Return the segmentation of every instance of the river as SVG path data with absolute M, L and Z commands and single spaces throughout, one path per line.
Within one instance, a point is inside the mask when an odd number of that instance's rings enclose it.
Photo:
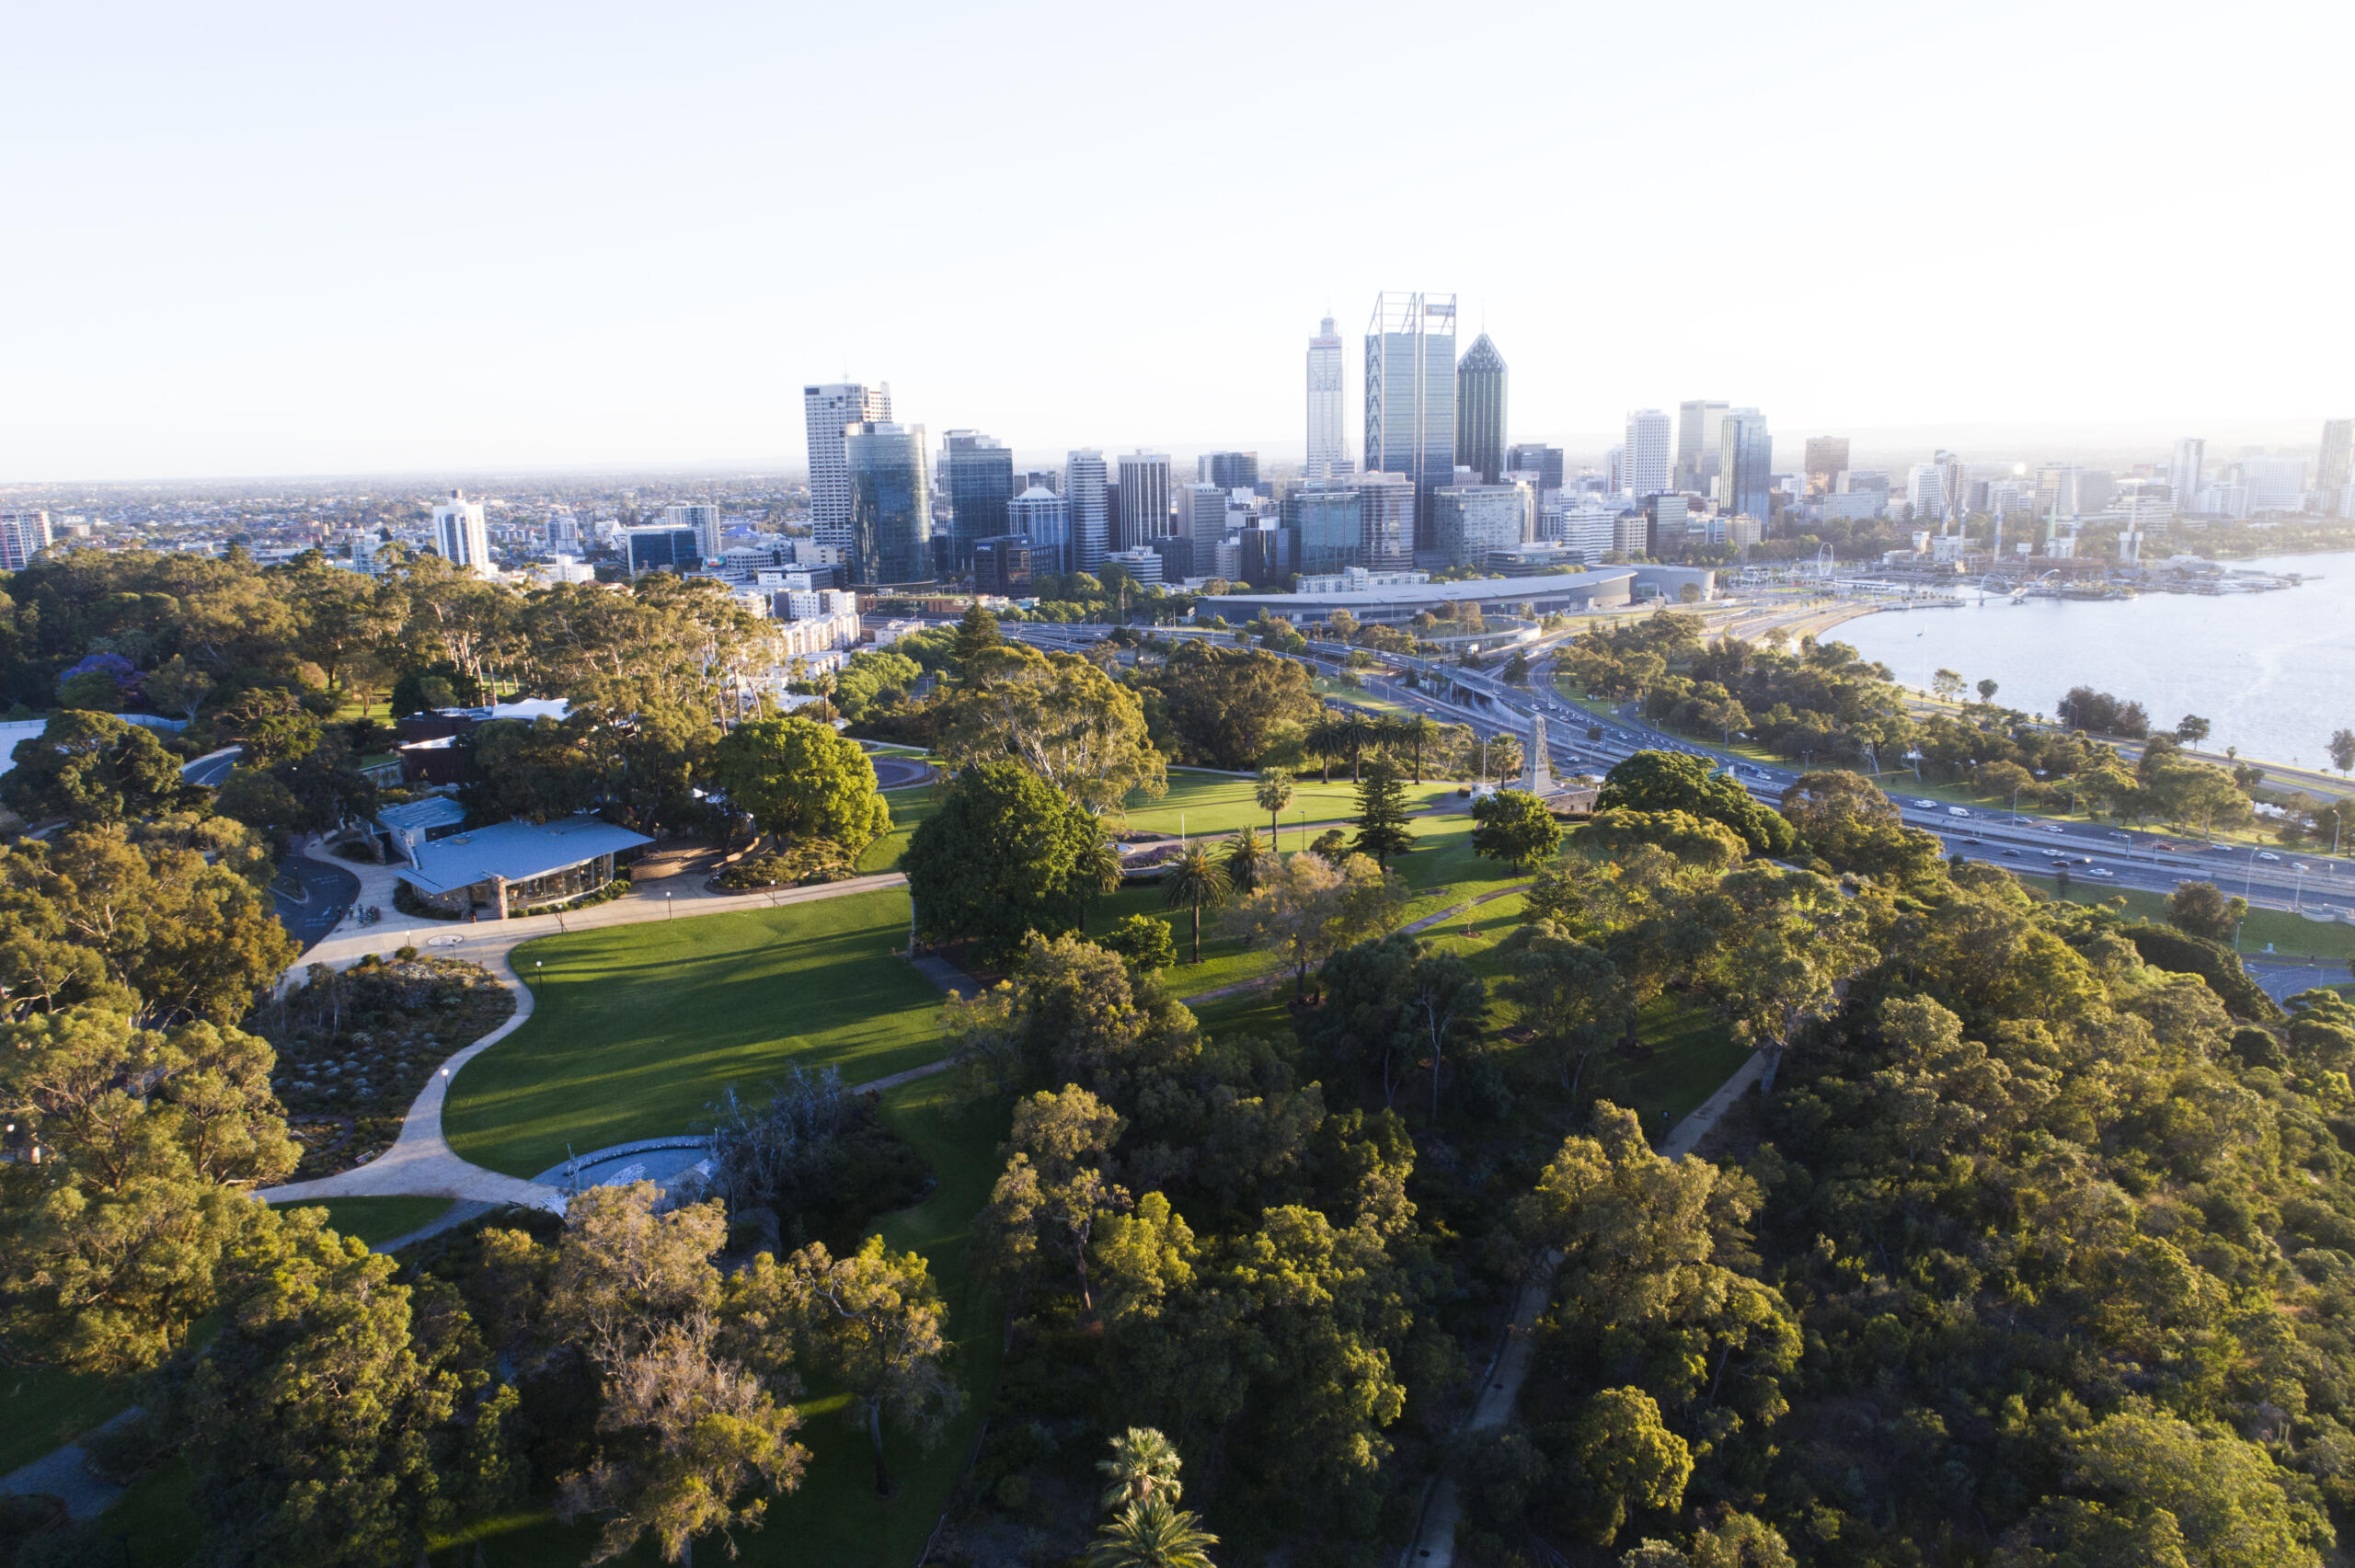
M 2031 713 L 2053 714 L 2066 690 L 2082 683 L 2142 704 L 2155 728 L 2171 727 L 2187 713 L 2207 717 L 2213 727 L 2204 749 L 2235 748 L 2247 759 L 2327 768 L 2326 740 L 2338 727 L 2355 727 L 2355 554 L 2330 554 L 2229 562 L 2227 567 L 2321 578 L 2280 591 L 2218 596 L 2148 593 L 2131 601 L 1990 600 L 1958 609 L 1877 613 L 1843 624 L 1826 635 L 1885 664 L 1904 685 L 1926 685 L 1933 670 L 1951 668 L 1971 683 L 1989 677 L 1999 682 L 1998 703 Z

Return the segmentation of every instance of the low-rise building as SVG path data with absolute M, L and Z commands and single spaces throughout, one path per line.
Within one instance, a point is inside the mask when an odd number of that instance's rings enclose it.
M 422 904 L 454 914 L 502 919 L 598 891 L 614 881 L 616 857 L 653 842 L 649 837 L 583 814 L 543 823 L 513 821 L 420 841 L 410 847 L 410 862 L 397 873 Z

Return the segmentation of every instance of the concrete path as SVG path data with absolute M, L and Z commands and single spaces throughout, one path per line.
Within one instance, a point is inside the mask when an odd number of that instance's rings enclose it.
M 564 1199 L 556 1188 L 488 1170 L 460 1158 L 447 1144 L 442 1129 L 442 1110 L 454 1075 L 477 1056 L 513 1033 L 533 1015 L 534 997 L 506 963 L 514 944 L 495 955 L 468 953 L 503 983 L 516 1001 L 512 1017 L 447 1059 L 428 1081 L 411 1104 L 395 1144 L 375 1160 L 334 1175 L 264 1189 L 258 1196 L 274 1204 L 356 1196 L 426 1196 L 491 1204 L 511 1204 L 562 1212 Z
M 86 1470 L 84 1442 L 140 1417 L 143 1408 L 133 1405 L 72 1443 L 66 1444 L 0 1478 L 0 1494 L 17 1495 L 50 1494 L 63 1499 L 72 1520 L 78 1523 L 96 1518 L 122 1494 L 124 1488 L 101 1480 Z
M 1534 1328 L 1548 1299 L 1560 1258 L 1547 1258 L 1517 1297 L 1502 1350 L 1493 1363 L 1486 1382 L 1460 1434 L 1494 1428 L 1510 1419 L 1534 1356 Z M 1402 1568 L 1450 1568 L 1462 1503 L 1453 1482 L 1442 1475 L 1431 1485 L 1418 1534 L 1401 1559 Z M 1689 1155 L 1703 1137 L 1764 1073 L 1765 1056 L 1754 1051 L 1709 1099 L 1676 1125 L 1658 1150 L 1670 1160 Z

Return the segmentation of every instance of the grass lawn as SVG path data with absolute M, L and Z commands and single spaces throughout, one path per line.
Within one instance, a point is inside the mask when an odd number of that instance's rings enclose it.
M 1407 715 L 1411 712 L 1403 704 L 1379 696 L 1361 686 L 1354 686 L 1331 677 L 1318 676 L 1312 681 L 1313 689 L 1323 698 L 1367 710 L 1387 714 Z
M 328 1226 L 344 1235 L 358 1238 L 372 1247 L 431 1222 L 453 1206 L 450 1199 L 439 1197 L 398 1196 L 340 1198 L 322 1204 L 296 1205 L 290 1207 L 322 1207 L 327 1211 Z
M 1156 801 L 1133 794 L 1127 804 L 1126 830 L 1202 835 L 1231 834 L 1245 827 L 1266 827 L 1269 816 L 1255 803 L 1253 781 L 1205 770 L 1177 768 L 1168 770 L 1168 792 Z M 869 875 L 896 869 L 913 830 L 937 809 L 944 786 L 934 784 L 888 793 L 894 829 L 863 852 L 856 869 Z M 1358 807 L 1356 792 L 1342 770 L 1328 785 L 1314 775 L 1295 780 L 1293 799 L 1281 815 L 1288 849 L 1298 823 L 1339 820 L 1353 817 Z M 1453 783 L 1430 782 L 1405 785 L 1409 810 L 1419 812 L 1464 807 Z
M 461 1069 L 444 1111 L 444 1131 L 460 1155 L 491 1168 L 529 1178 L 567 1158 L 630 1139 L 690 1131 L 730 1082 L 750 1093 L 787 1061 L 837 1065 L 853 1083 L 918 1066 L 936 1054 L 933 1021 L 941 995 L 890 949 L 905 944 L 907 896 L 895 888 L 775 909 L 607 928 L 541 939 L 518 949 L 512 963 L 535 987 L 535 1013 L 515 1035 Z
M 57 1371 L 12 1369 L 0 1374 L 0 1474 L 15 1470 L 110 1419 L 132 1401 L 129 1392 L 100 1376 Z
M 536 1010 L 523 1029 L 461 1071 L 443 1120 L 454 1148 L 481 1163 L 528 1176 L 562 1160 L 566 1144 L 583 1151 L 636 1137 L 686 1130 L 729 1082 L 752 1091 L 787 1060 L 837 1064 L 853 1082 L 893 1072 L 933 1058 L 938 990 L 889 951 L 905 936 L 905 895 L 886 891 L 768 910 L 576 933 L 531 944 Z M 939 1185 L 920 1203 L 879 1226 L 890 1246 L 924 1253 L 948 1301 L 970 1409 L 929 1454 L 897 1440 L 888 1453 L 901 1492 L 889 1503 L 876 1499 L 864 1436 L 843 1420 L 844 1401 L 819 1389 L 799 1403 L 813 1459 L 801 1492 L 774 1505 L 764 1529 L 738 1536 L 743 1562 L 901 1564 L 913 1561 L 943 1509 L 994 1386 L 1002 1328 L 996 1306 L 968 1266 L 970 1226 L 997 1173 L 996 1146 L 1005 1130 L 998 1112 L 970 1113 L 952 1103 L 948 1080 L 939 1076 L 903 1085 L 884 1096 L 882 1116 L 932 1166 Z M 564 1528 L 536 1512 L 489 1524 L 442 1560 L 521 1568 L 578 1564 L 594 1532 Z
M 2343 923 L 2309 921 L 2292 911 L 2253 909 L 2242 924 L 2239 950 L 2246 956 L 2267 956 L 2269 944 L 2274 956 L 2309 956 L 2342 963 L 2355 957 L 2355 928 Z M 2095 879 L 2075 877 L 2064 896 L 2073 902 L 2101 905 L 2123 897 L 2127 915 L 2161 924 L 2166 922 L 2170 900 L 2166 895 L 2148 890 L 2105 888 Z M 2039 872 L 2019 872 L 2044 891 L 2051 892 L 2050 877 Z

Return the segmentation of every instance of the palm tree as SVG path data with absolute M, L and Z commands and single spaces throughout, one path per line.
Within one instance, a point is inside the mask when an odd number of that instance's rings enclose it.
M 1320 759 L 1323 781 L 1329 785 L 1333 758 L 1343 750 L 1345 743 L 1341 738 L 1339 718 L 1330 707 L 1321 710 L 1318 717 L 1309 725 L 1303 737 L 1304 748 Z
M 1235 894 L 1247 894 L 1255 890 L 1271 868 L 1274 854 L 1258 841 L 1255 829 L 1246 828 L 1241 831 L 1232 842 L 1224 860 L 1224 869 L 1227 879 Z
M 1166 904 L 1169 909 L 1190 908 L 1192 912 L 1193 963 L 1200 964 L 1200 915 L 1204 905 L 1215 908 L 1224 904 L 1232 889 L 1226 872 L 1200 843 L 1188 847 L 1172 864 L 1163 882 Z
M 1441 727 L 1428 715 L 1418 714 L 1403 721 L 1400 727 L 1401 736 L 1412 746 L 1414 779 L 1418 786 L 1423 783 L 1421 769 L 1421 753 L 1425 744 L 1435 742 L 1441 735 Z
M 1262 769 L 1258 776 L 1254 797 L 1259 807 L 1269 811 L 1271 818 L 1271 841 L 1280 836 L 1280 813 L 1292 800 L 1293 793 L 1291 773 L 1278 766 Z
M 1218 1544 L 1218 1538 L 1201 1529 L 1198 1515 L 1176 1509 L 1164 1496 L 1156 1494 L 1129 1505 L 1120 1516 L 1099 1528 L 1097 1541 L 1088 1548 L 1086 1560 L 1091 1568 L 1215 1568 L 1205 1549 Z
M 1337 738 L 1350 755 L 1353 784 L 1360 782 L 1360 773 L 1363 749 L 1375 738 L 1376 732 L 1373 725 L 1361 711 L 1353 708 L 1346 711 L 1337 727 Z
M 1177 1478 L 1182 1460 L 1174 1445 L 1158 1429 L 1132 1427 L 1110 1439 L 1112 1457 L 1097 1461 L 1096 1468 L 1111 1481 L 1100 1498 L 1106 1510 L 1118 1510 L 1157 1494 L 1173 1503 L 1180 1497 L 1183 1489 Z

